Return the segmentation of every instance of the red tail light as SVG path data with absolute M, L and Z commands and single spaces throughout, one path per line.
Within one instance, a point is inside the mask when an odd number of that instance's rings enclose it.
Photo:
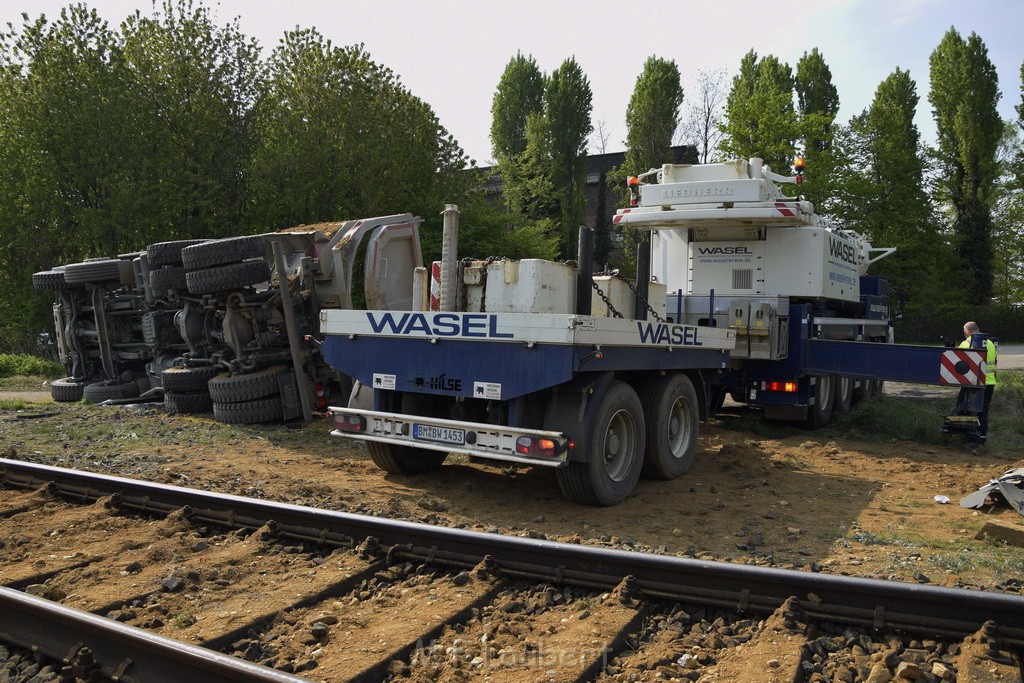
M 358 433 L 362 433 L 366 431 L 366 419 L 361 416 L 340 414 L 334 416 L 334 423 L 337 429 L 344 432 Z
M 798 383 L 794 382 L 772 381 L 768 381 L 764 383 L 764 389 L 768 391 L 773 391 L 789 393 L 794 393 L 798 391 Z
M 532 437 L 524 436 L 518 438 L 516 442 L 516 451 L 518 454 L 530 456 L 555 457 L 560 451 L 558 443 L 551 439 L 539 437 Z

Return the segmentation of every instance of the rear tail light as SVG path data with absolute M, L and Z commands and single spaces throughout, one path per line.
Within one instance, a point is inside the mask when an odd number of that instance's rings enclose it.
M 337 429 L 344 432 L 357 433 L 365 433 L 367 424 L 365 418 L 357 415 L 351 415 L 339 414 L 334 416 L 334 423 Z
M 771 381 L 764 382 L 764 390 L 789 393 L 794 393 L 798 391 L 798 382 Z
M 560 445 L 555 441 L 551 439 L 540 437 L 535 437 L 523 436 L 516 439 L 516 452 L 521 455 L 545 457 L 556 457 L 561 451 Z

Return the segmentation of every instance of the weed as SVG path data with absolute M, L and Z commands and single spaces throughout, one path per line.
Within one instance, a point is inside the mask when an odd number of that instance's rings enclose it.
M 25 354 L 0 354 L 0 377 L 26 376 L 41 377 L 52 379 L 60 377 L 65 374 L 64 368 L 60 364 L 37 357 Z
M 171 625 L 178 629 L 184 629 L 196 623 L 196 619 L 192 614 L 186 613 L 180 613 L 173 616 L 170 620 Z

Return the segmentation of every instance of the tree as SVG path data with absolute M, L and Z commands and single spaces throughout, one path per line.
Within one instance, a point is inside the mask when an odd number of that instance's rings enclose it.
M 336 47 L 313 28 L 288 31 L 268 60 L 267 77 L 258 97 L 253 127 L 256 140 L 250 168 L 249 221 L 261 230 L 361 216 L 406 212 L 421 213 L 432 226 L 439 226 L 439 210 L 445 202 L 459 203 L 475 176 L 463 172 L 467 160 L 461 148 L 440 124 L 429 106 L 409 93 L 392 71 L 374 62 L 362 46 Z M 428 256 L 439 251 L 439 233 L 424 230 L 424 250 Z
M 936 156 L 941 168 L 937 184 L 937 199 L 951 205 L 957 252 L 961 260 L 961 281 L 967 284 L 969 304 L 986 304 L 993 292 L 993 259 L 991 202 L 998 171 L 996 154 L 1003 129 L 996 107 L 1000 95 L 996 71 L 980 38 L 974 32 L 966 41 L 951 27 L 930 57 L 931 90 L 929 96 L 938 133 Z
M 570 57 L 557 68 L 548 80 L 544 96 L 544 105 L 551 160 L 551 177 L 558 200 L 560 210 L 558 215 L 560 252 L 567 257 L 575 253 L 579 226 L 583 223 L 586 177 L 586 147 L 591 131 L 592 93 L 589 82 L 576 60 Z
M 794 142 L 799 136 L 798 120 L 793 104 L 793 81 L 791 68 L 770 54 L 758 61 L 756 52 L 752 50 L 742 58 L 739 74 L 733 78 L 732 87 L 726 101 L 726 119 L 721 128 L 724 135 L 719 147 L 724 154 L 741 158 L 760 157 L 774 169 L 785 172 L 790 165 L 794 149 Z
M 671 148 L 679 123 L 684 94 L 680 81 L 680 73 L 674 60 L 667 60 L 652 56 L 647 59 L 637 80 L 627 108 L 627 130 L 624 169 L 629 175 L 645 172 L 651 168 L 660 166 L 670 159 Z
M 492 114 L 491 137 L 493 153 L 497 161 L 514 158 L 522 153 L 526 147 L 526 129 L 528 117 L 543 110 L 546 79 L 540 70 L 534 58 L 517 53 L 510 61 L 503 72 L 493 99 L 491 110 Z
M 722 108 L 726 100 L 725 75 L 724 70 L 702 71 L 698 74 L 696 92 L 687 110 L 682 128 L 684 140 L 697 148 L 698 161 L 702 164 L 710 163 L 717 158 L 718 144 L 722 137 Z
M 839 108 L 838 92 L 831 80 L 831 72 L 817 48 L 805 53 L 797 64 L 797 73 L 794 82 L 798 105 L 800 135 L 807 168 L 800 191 L 824 211 L 829 211 L 835 199 L 835 187 L 834 178 L 838 163 L 834 149 L 835 127 L 834 121 Z
M 875 247 L 895 247 L 897 251 L 872 268 L 872 273 L 885 276 L 896 291 L 905 294 L 909 303 L 921 303 L 933 301 L 957 285 L 948 275 L 952 254 L 942 241 L 935 227 L 936 221 L 923 183 L 924 165 L 919 132 L 913 120 L 919 100 L 915 84 L 908 72 L 897 69 L 877 87 L 870 107 L 853 119 L 841 138 L 844 162 L 839 168 L 836 184 L 840 191 L 837 212 L 850 227 L 866 235 Z
M 4 104 L 0 109 L 0 196 L 0 335 L 5 350 L 32 350 L 35 331 L 50 327 L 47 298 L 31 291 L 31 272 L 91 255 L 112 255 L 126 250 L 124 235 L 131 216 L 126 210 L 132 190 L 122 175 L 126 122 L 121 105 L 124 88 L 122 62 L 116 36 L 96 13 L 81 4 L 64 8 L 52 24 L 42 16 L 32 22 L 25 14 L 23 26 L 3 35 L 0 44 L 0 90 Z
M 133 145 L 129 169 L 138 188 L 134 228 L 138 244 L 176 238 L 222 237 L 238 233 L 242 227 L 246 172 L 251 148 L 250 121 L 259 78 L 259 45 L 240 32 L 237 19 L 223 26 L 216 26 L 208 9 L 189 0 L 165 0 L 160 11 L 147 18 L 136 12 L 123 23 L 124 51 L 129 81 Z
M 993 243 L 999 245 L 994 255 L 994 279 L 993 294 L 998 301 L 1014 304 L 1024 302 L 1024 174 L 1021 169 L 1024 158 L 1024 142 L 1021 138 L 1019 124 L 1007 120 L 998 156 L 1001 171 L 994 194 L 992 215 L 993 223 Z

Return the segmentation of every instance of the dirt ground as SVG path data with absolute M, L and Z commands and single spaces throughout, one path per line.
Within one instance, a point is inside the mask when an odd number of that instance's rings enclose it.
M 234 427 L 213 422 L 210 418 L 165 415 L 154 407 L 114 408 L 50 404 L 48 396 L 29 393 L 20 397 L 41 402 L 38 409 L 0 410 L 0 448 L 13 457 L 106 471 L 193 487 L 336 509 L 482 530 L 697 557 L 938 584 L 1019 590 L 1014 577 L 1024 575 L 1024 549 L 974 536 L 991 520 L 1024 534 L 1024 518 L 1007 506 L 991 506 L 978 510 L 959 508 L 958 500 L 1008 469 L 1024 466 L 1024 454 L 995 448 L 973 455 L 953 436 L 948 445 L 928 446 L 907 442 L 873 442 L 821 437 L 818 432 L 793 430 L 784 438 L 764 438 L 734 429 L 729 415 L 704 424 L 692 471 L 675 481 L 641 481 L 632 499 L 612 508 L 589 508 L 569 503 L 561 495 L 552 472 L 544 468 L 516 469 L 479 465 L 455 455 L 437 472 L 411 477 L 388 475 L 375 468 L 361 444 L 330 437 L 327 420 L 319 420 L 299 431 L 284 426 Z M 94 428 L 105 422 L 102 436 L 79 436 L 82 427 Z M 903 391 L 899 386 L 888 385 L 887 392 Z

